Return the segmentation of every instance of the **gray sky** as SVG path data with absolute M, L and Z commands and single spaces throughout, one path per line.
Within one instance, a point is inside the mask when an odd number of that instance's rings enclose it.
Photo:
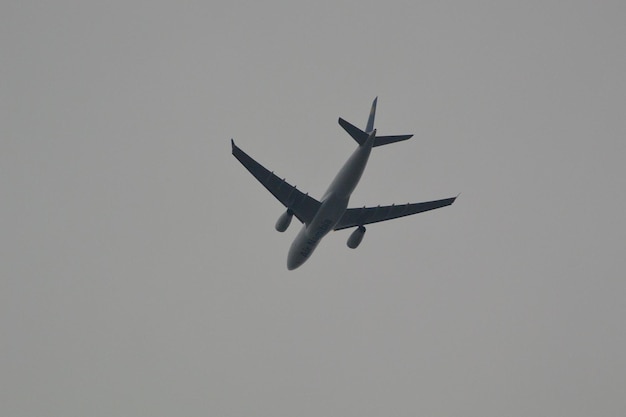
M 309 2 L 265 1 L 4 2 L 0 8 L 0 229 L 0 414 L 4 416 L 521 416 L 620 416 L 626 414 L 625 166 L 626 146 L 626 7 L 624 1 L 481 1 L 369 2 L 336 0 Z M 293 273 L 286 270 L 287 251 L 298 226 L 281 235 L 272 228 L 283 207 L 230 155 L 230 138 L 263 164 L 318 198 L 356 144 L 336 123 L 338 115 L 363 127 L 372 98 L 378 95 L 379 134 L 416 133 L 412 140 L 376 149 L 351 205 L 405 203 L 462 195 L 452 207 L 369 227 L 362 245 L 355 252 L 344 245 L 350 232 L 330 233 L 307 263 Z

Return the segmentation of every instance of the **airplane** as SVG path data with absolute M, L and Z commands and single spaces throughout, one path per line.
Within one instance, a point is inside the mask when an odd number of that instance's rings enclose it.
M 287 270 L 292 270 L 300 266 L 311 256 L 323 237 L 330 232 L 350 228 L 356 228 L 347 240 L 347 246 L 352 249 L 356 249 L 362 241 L 366 230 L 365 225 L 419 213 L 451 205 L 457 197 L 419 203 L 397 205 L 355 208 L 348 208 L 349 199 L 360 179 L 368 161 L 372 148 L 409 139 L 414 135 L 378 136 L 374 124 L 378 96 L 372 104 L 365 131 L 339 117 L 338 123 L 359 145 L 342 167 L 320 200 L 314 198 L 302 192 L 264 167 L 235 145 L 231 138 L 232 153 L 251 174 L 285 206 L 286 210 L 276 222 L 275 229 L 283 233 L 289 226 L 294 215 L 303 225 L 290 247 L 287 259 Z

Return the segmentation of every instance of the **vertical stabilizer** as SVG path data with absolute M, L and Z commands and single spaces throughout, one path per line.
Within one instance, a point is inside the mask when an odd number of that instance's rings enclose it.
M 374 128 L 374 122 L 376 110 L 377 101 L 377 97 L 376 97 L 373 102 L 371 108 L 365 132 L 368 133 L 372 132 Z

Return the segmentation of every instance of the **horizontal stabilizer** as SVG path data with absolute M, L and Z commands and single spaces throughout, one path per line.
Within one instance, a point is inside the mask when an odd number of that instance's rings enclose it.
M 356 142 L 362 145 L 366 141 L 369 136 L 368 134 L 345 120 L 339 117 L 338 121 L 342 128 L 354 138 Z
M 388 144 L 406 140 L 409 139 L 414 136 L 411 134 L 406 135 L 384 136 L 377 136 L 375 139 L 373 146 L 374 147 L 380 146 Z
M 367 133 L 343 119 L 339 117 L 338 122 L 344 129 L 351 136 L 361 145 L 366 141 L 369 136 Z M 382 136 L 376 136 L 373 146 L 374 147 L 380 146 L 405 140 L 409 139 L 414 136 L 411 134 L 406 135 Z

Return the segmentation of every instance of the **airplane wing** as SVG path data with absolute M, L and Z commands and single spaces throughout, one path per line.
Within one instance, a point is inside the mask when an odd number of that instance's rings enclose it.
M 457 197 L 427 202 L 399 205 L 384 206 L 372 207 L 354 208 L 347 209 L 345 213 L 334 228 L 334 230 L 339 230 L 393 219 L 423 212 L 451 205 Z
M 265 168 L 260 164 L 235 145 L 234 141 L 231 138 L 232 149 L 232 153 L 253 176 L 283 204 L 286 208 L 290 209 L 301 222 L 306 224 L 310 223 L 321 204 L 319 201 L 296 189 L 296 187 L 291 185 Z

